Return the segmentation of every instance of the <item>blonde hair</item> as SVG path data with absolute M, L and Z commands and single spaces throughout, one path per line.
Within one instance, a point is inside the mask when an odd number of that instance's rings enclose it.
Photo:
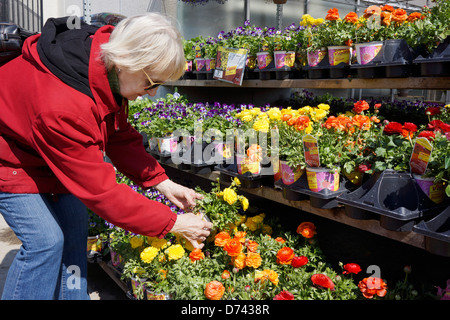
M 185 68 L 185 58 L 181 35 L 176 26 L 165 16 L 155 13 L 146 13 L 146 14 L 130 17 L 119 22 L 111 34 L 109 41 L 101 46 L 101 56 L 108 70 L 115 66 L 119 66 L 132 72 L 136 72 L 143 69 L 149 72 L 166 72 L 171 75 L 167 80 L 172 81 L 177 80 L 183 75 Z

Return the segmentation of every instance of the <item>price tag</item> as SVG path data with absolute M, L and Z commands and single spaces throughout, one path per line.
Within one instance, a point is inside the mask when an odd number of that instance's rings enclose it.
M 247 49 L 242 49 L 228 48 L 220 46 L 217 51 L 215 71 L 212 78 L 239 85 L 243 84 L 242 83 L 243 77 L 247 59 Z
M 302 140 L 303 142 L 303 147 L 304 151 L 305 161 L 310 167 L 319 167 L 320 165 L 319 151 L 318 146 L 318 139 L 311 135 L 305 135 Z
M 433 147 L 427 138 L 421 137 L 416 139 L 416 140 L 410 160 L 410 168 L 411 172 L 416 174 L 423 175 L 426 171 L 428 164 L 429 160 Z

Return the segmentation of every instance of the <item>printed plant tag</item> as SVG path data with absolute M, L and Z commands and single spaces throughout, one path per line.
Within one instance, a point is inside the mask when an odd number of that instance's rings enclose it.
M 410 168 L 411 172 L 416 174 L 423 175 L 426 171 L 428 164 L 429 160 L 433 147 L 430 143 L 427 138 L 422 137 L 418 138 L 417 137 L 414 147 L 410 160 Z
M 318 167 L 320 166 L 320 162 L 318 144 L 318 139 L 311 135 L 305 135 L 303 138 L 303 147 L 304 151 L 305 161 L 310 167 Z

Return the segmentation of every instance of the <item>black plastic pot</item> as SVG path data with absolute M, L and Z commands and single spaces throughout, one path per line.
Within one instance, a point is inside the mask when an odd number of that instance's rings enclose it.
M 329 69 L 329 78 L 335 79 L 346 78 L 350 75 L 350 65 L 347 65 L 343 63 L 341 63 L 335 66 L 330 66 Z
M 381 173 L 376 181 L 370 180 L 363 185 L 360 189 L 346 195 L 339 196 L 338 202 L 377 214 L 380 219 L 380 224 L 383 228 L 394 231 L 411 231 L 413 226 L 417 223 L 419 218 L 429 217 L 443 208 L 447 204 L 436 204 L 427 197 L 417 184 L 411 174 L 406 172 L 398 172 L 388 169 Z
M 390 77 L 410 77 L 412 69 L 412 64 L 413 56 L 410 48 L 407 43 L 405 39 L 392 39 L 390 40 L 385 40 L 381 49 L 380 62 L 377 66 L 385 68 L 385 76 L 389 78 Z
M 273 176 L 265 175 L 257 175 L 249 173 L 242 174 L 238 174 L 236 162 L 232 164 L 227 164 L 217 165 L 213 168 L 217 171 L 219 171 L 219 177 L 221 181 L 230 181 L 236 177 L 240 180 L 242 188 L 258 188 L 262 186 L 273 186 L 274 183 Z
M 450 37 L 446 37 L 448 38 L 442 43 L 430 54 L 428 56 L 420 55 L 412 62 L 417 65 L 421 76 L 450 76 Z
M 425 236 L 425 249 L 431 253 L 447 257 L 450 257 L 450 207 L 449 207 L 435 217 L 428 221 L 423 220 L 419 223 L 413 227 L 413 231 L 417 233 L 421 234 Z
M 338 202 L 335 198 L 343 193 L 348 192 L 345 181 L 341 176 L 340 186 L 337 191 L 331 191 L 328 189 L 324 189 L 320 191 L 313 191 L 309 188 L 306 173 L 293 184 L 288 186 L 284 186 L 285 191 L 283 191 L 283 195 L 286 195 L 286 199 L 293 200 L 305 200 L 306 197 L 309 197 L 311 207 L 326 209 L 334 208 L 338 206 Z

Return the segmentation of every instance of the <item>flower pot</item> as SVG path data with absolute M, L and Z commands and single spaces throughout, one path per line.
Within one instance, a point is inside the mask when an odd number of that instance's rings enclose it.
M 317 167 L 307 167 L 306 170 L 308 186 L 311 191 L 318 192 L 322 190 L 327 189 L 331 191 L 337 191 L 339 188 L 339 174 L 337 170 L 330 170 L 329 168 Z
M 172 296 L 170 294 L 162 292 L 163 293 L 159 293 L 154 291 L 149 288 L 146 288 L 146 296 L 147 300 L 172 300 Z
M 442 181 L 437 183 L 434 183 L 434 177 L 425 177 L 422 175 L 413 174 L 413 177 L 416 182 L 422 191 L 435 203 L 441 203 L 444 199 L 445 195 L 444 190 L 444 185 Z
M 358 64 L 363 65 L 364 65 L 371 62 L 378 54 L 381 50 L 383 45 L 383 41 L 374 41 L 372 42 L 355 44 L 356 57 Z
M 349 65 L 351 64 L 352 54 L 352 47 L 346 46 L 329 46 L 328 49 L 328 57 L 330 66 L 336 66 L 342 63 L 345 65 Z
M 114 251 L 110 249 L 111 263 L 114 267 L 116 267 L 120 266 L 123 261 L 123 259 L 121 255 Z
M 190 72 L 193 71 L 192 66 L 192 60 L 187 60 L 185 66 L 185 70 L 186 72 Z
M 323 49 L 312 51 L 308 51 L 307 54 L 307 58 L 308 66 L 313 67 L 318 66 L 322 61 L 325 57 L 327 55 L 327 51 L 324 47 Z
M 274 51 L 275 67 L 277 69 L 285 67 L 291 68 L 294 66 L 295 60 L 295 52 L 293 51 Z
M 282 182 L 286 185 L 290 185 L 296 182 L 303 174 L 305 169 L 301 169 L 300 166 L 299 166 L 293 170 L 287 163 L 286 161 L 280 161 L 280 166 L 281 176 Z
M 236 155 L 237 170 L 239 174 L 243 174 L 248 173 L 256 175 L 260 174 L 261 169 L 261 165 L 260 162 L 255 161 L 255 162 L 250 161 L 248 157 L 240 155 Z
M 87 252 L 101 252 L 102 248 L 102 244 L 100 240 L 99 242 L 100 236 L 98 235 L 94 236 L 89 236 L 87 240 Z
M 266 68 L 272 63 L 273 59 L 271 54 L 267 51 L 262 51 L 264 52 L 258 52 L 257 55 L 257 61 L 258 69 L 260 69 L 261 70 Z
M 161 153 L 171 153 L 176 151 L 177 147 L 177 138 L 173 137 L 165 137 L 163 138 L 157 138 L 158 151 Z
M 144 293 L 145 291 L 145 287 L 144 282 L 147 280 L 134 277 L 131 277 L 130 279 L 131 285 L 131 289 L 133 297 L 140 300 L 144 298 L 145 297 Z
M 215 69 L 215 58 L 205 58 L 205 71 L 210 71 Z
M 196 71 L 206 71 L 206 59 L 202 58 L 196 58 L 195 61 Z

